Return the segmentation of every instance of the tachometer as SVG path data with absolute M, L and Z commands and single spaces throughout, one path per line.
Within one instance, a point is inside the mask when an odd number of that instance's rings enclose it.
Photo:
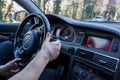
M 74 35 L 75 33 L 73 28 L 71 27 L 67 27 L 63 29 L 60 34 L 60 39 L 64 41 L 71 42 L 74 40 Z

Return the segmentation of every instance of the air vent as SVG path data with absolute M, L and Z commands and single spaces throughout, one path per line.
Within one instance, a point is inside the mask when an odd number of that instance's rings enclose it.
M 92 59 L 94 55 L 94 53 L 89 52 L 79 49 L 77 49 L 76 54 L 81 57 L 87 59 Z
M 98 64 L 106 68 L 115 72 L 116 66 L 118 62 L 118 60 L 116 59 L 111 58 L 106 56 L 98 55 L 100 54 L 95 54 L 93 58 L 92 57 L 93 62 Z

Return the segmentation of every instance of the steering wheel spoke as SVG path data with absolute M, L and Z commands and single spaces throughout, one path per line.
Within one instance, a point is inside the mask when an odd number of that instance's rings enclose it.
M 24 50 L 22 46 L 19 48 L 17 47 L 14 52 L 15 56 L 16 54 L 15 58 L 20 58 L 21 56 L 24 52 Z
M 23 47 L 22 46 L 18 49 L 18 52 L 21 56 L 24 52 Z

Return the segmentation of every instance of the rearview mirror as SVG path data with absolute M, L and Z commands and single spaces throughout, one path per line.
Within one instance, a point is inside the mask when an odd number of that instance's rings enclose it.
M 19 12 L 14 12 L 13 17 L 14 22 L 19 22 L 23 21 L 25 17 L 26 17 L 28 13 L 25 11 L 17 11 Z

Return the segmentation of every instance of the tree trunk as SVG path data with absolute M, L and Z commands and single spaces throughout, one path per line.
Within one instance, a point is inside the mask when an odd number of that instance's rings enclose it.
M 8 17 L 8 21 L 12 22 L 12 15 L 11 11 L 13 3 L 13 0 L 10 1 L 12 2 L 8 5 L 7 10 L 4 17 L 5 17 L 5 19 L 6 21 Z
M 72 18 L 76 18 L 76 15 L 78 7 L 78 2 L 73 1 L 72 3 L 73 7 L 73 11 Z
M 54 9 L 53 13 L 55 14 L 59 14 L 60 8 L 61 0 L 54 0 L 54 7 L 53 11 Z
M 0 1 L 0 21 L 3 21 L 3 10 L 2 12 L 4 1 Z
M 45 6 L 48 1 L 49 0 L 42 0 L 41 3 L 41 7 L 43 11 L 44 13 L 45 11 Z
M 38 7 L 41 7 L 41 0 L 37 0 Z

